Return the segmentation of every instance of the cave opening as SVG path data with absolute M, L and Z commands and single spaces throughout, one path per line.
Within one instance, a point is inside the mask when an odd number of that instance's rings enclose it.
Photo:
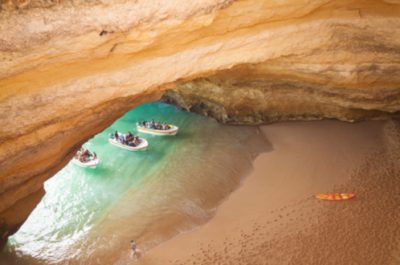
M 53 264 L 69 262 L 82 262 L 86 264 L 95 264 L 99 258 L 109 264 L 128 257 L 128 251 L 122 251 L 131 239 L 135 239 L 142 248 L 149 248 L 181 231 L 204 222 L 212 216 L 215 206 L 238 186 L 245 172 L 249 170 L 253 158 L 268 147 L 265 139 L 259 136 L 255 127 L 242 127 L 222 125 L 212 119 L 184 111 L 175 106 L 160 102 L 152 102 L 143 104 L 129 111 L 109 127 L 86 142 L 83 147 L 96 152 L 100 162 L 96 168 L 82 168 L 71 162 L 44 183 L 46 194 L 17 233 L 10 237 L 6 246 L 0 256 L 0 261 L 5 261 L 7 265 L 20 264 Z M 108 143 L 109 134 L 116 131 L 125 133 L 130 131 L 148 140 L 149 146 L 146 151 L 132 152 L 118 148 Z M 177 136 L 160 136 L 139 134 L 136 129 L 136 123 L 145 120 L 161 121 L 180 126 Z

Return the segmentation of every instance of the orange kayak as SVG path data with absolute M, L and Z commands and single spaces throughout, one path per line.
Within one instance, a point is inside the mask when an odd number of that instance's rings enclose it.
M 353 193 L 336 193 L 332 194 L 317 194 L 315 197 L 318 199 L 323 200 L 336 201 L 347 200 L 352 198 L 356 195 Z

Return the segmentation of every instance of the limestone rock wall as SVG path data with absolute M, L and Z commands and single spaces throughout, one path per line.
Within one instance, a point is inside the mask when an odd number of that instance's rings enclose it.
M 339 71 L 333 73 L 332 68 L 350 67 L 339 65 L 331 65 L 327 66 L 320 63 L 312 63 L 304 64 L 301 59 L 287 58 L 285 60 L 273 61 L 257 64 L 248 64 L 240 65 L 228 70 L 224 70 L 209 76 L 196 79 L 179 85 L 165 92 L 162 99 L 167 102 L 175 104 L 189 111 L 212 117 L 223 123 L 253 125 L 279 121 L 296 120 L 316 120 L 326 118 L 337 119 L 351 122 L 369 119 L 381 119 L 400 116 L 399 108 L 400 102 L 400 81 L 396 80 L 399 74 L 397 69 L 392 65 L 387 70 L 385 64 L 377 63 L 370 67 L 354 69 L 353 76 L 345 76 Z M 367 77 L 363 85 L 360 81 L 360 75 Z M 385 83 L 391 79 L 392 84 Z M 290 74 L 289 69 L 294 69 Z M 372 89 L 376 85 L 376 90 Z
M 71 1 L 9 0 L 0 2 L 0 139 L 0 236 L 3 242 L 25 219 L 43 194 L 42 185 L 45 180 L 66 164 L 81 143 L 106 127 L 126 111 L 142 102 L 159 99 L 165 90 L 179 84 L 178 91 L 201 91 L 207 100 L 226 112 L 221 120 L 236 122 L 243 119 L 246 123 L 291 118 L 343 117 L 348 120 L 385 115 L 398 112 L 400 33 L 400 0 L 285 0 L 281 1 L 259 0 L 194 0 L 190 1 L 164 0 L 115 0 Z M 261 106 L 253 110 L 254 102 Z M 258 113 L 263 118 L 251 118 Z

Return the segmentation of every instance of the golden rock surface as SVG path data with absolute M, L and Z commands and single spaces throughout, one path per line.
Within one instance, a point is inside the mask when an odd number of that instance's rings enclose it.
M 0 242 L 4 240 L 22 224 L 43 194 L 43 182 L 65 165 L 83 142 L 106 127 L 128 110 L 142 102 L 159 99 L 166 90 L 179 85 L 171 98 L 190 108 L 194 105 L 206 106 L 199 109 L 226 122 L 239 123 L 254 123 L 287 119 L 305 119 L 334 118 L 346 120 L 383 117 L 400 112 L 400 0 L 285 0 L 281 1 L 261 0 L 195 0 L 189 1 L 139 0 L 47 1 L 11 0 L 0 2 L 0 149 Z

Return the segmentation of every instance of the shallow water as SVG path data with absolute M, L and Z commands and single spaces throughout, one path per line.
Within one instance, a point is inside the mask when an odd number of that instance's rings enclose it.
M 210 119 L 182 111 L 172 106 L 162 103 L 147 103 L 128 112 L 107 129 L 89 140 L 84 146 L 97 153 L 101 161 L 97 169 L 83 169 L 71 163 L 45 183 L 46 194 L 42 200 L 19 231 L 10 239 L 6 249 L 0 255 L 0 264 L 126 264 L 132 261 L 129 255 L 129 240 L 135 239 L 143 251 L 175 235 L 207 220 L 211 217 L 216 206 L 232 191 L 238 187 L 242 178 L 251 168 L 251 162 L 257 154 L 268 147 L 257 128 L 230 126 L 223 126 Z M 175 124 L 181 128 L 176 137 L 163 136 L 141 135 L 149 141 L 150 146 L 147 151 L 137 152 L 128 152 L 107 143 L 108 133 L 116 130 L 124 132 L 131 131 L 135 133 L 134 124 L 141 119 L 151 119 L 160 120 Z

